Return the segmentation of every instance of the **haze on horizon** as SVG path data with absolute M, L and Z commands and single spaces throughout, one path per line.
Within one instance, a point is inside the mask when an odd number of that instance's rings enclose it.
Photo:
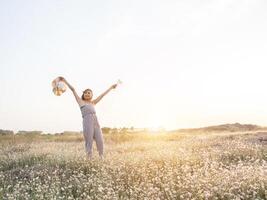
M 67 130 L 82 130 L 82 117 L 77 103 L 69 90 L 58 98 L 52 92 L 51 81 L 59 75 L 63 76 L 75 87 L 79 94 L 86 88 L 92 88 L 95 97 L 103 92 L 118 79 L 122 80 L 123 84 L 106 96 L 96 107 L 98 117 L 102 127 L 163 127 L 167 129 L 190 128 L 235 122 L 267 125 L 267 94 L 265 90 L 267 66 L 266 54 L 267 50 L 267 2 L 260 0 L 190 1 L 154 1 L 150 0 L 140 1 L 119 1 L 115 0 L 102 2 L 94 1 L 22 1 L 14 0 L 0 2 L 0 24 L 2 28 L 0 34 L 0 84 L 1 88 L 0 109 L 0 129 L 21 130 L 42 130 L 46 132 L 57 132 Z

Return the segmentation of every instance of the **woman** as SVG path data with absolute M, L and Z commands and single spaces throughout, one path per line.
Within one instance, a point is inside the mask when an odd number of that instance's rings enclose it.
M 82 94 L 81 98 L 78 96 L 74 88 L 68 82 L 65 78 L 61 77 L 59 77 L 60 80 L 66 83 L 66 84 L 70 89 L 73 93 L 74 96 L 76 100 L 79 105 L 82 115 L 83 119 L 83 133 L 85 141 L 85 147 L 87 154 L 88 158 L 91 159 L 92 155 L 93 139 L 95 139 L 97 148 L 100 158 L 103 158 L 104 150 L 103 137 L 102 133 L 96 114 L 94 106 L 105 96 L 108 92 L 117 87 L 117 84 L 113 84 L 111 87 L 98 97 L 92 101 L 93 93 L 91 89 L 85 89 Z

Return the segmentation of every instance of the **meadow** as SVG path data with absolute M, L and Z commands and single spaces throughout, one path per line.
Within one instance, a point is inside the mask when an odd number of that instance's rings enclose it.
M 88 160 L 85 155 L 84 143 L 82 134 L 29 136 L 25 135 L 0 136 L 1 141 L 0 166 L 0 199 L 126 199 L 267 199 L 267 143 L 263 139 L 267 133 L 246 132 L 194 133 L 174 133 L 167 133 L 105 134 L 105 156 L 104 160 L 99 159 L 94 143 L 94 156 L 92 160 Z

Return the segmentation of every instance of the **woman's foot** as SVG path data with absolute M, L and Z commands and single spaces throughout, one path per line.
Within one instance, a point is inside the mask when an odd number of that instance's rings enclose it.
M 92 160 L 92 154 L 87 154 L 87 159 Z

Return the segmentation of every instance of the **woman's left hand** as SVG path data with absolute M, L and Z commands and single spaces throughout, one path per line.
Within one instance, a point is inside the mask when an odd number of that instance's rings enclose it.
M 111 89 L 115 89 L 117 86 L 117 84 L 113 84 L 111 87 Z

